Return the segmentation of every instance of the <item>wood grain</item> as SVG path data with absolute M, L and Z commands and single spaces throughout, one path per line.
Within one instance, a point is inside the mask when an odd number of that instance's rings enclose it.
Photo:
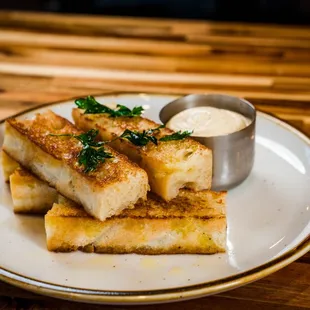
M 147 19 L 26 13 L 7 11 L 0 11 L 0 118 L 4 118 L 31 107 L 44 103 L 65 100 L 72 97 L 116 91 L 157 92 L 177 94 L 220 92 L 243 97 L 252 102 L 259 110 L 276 115 L 298 128 L 310 136 L 310 28 L 304 27 L 194 21 L 183 21 L 164 19 Z M 0 309 L 118 309 L 203 309 L 207 307 L 213 310 L 222 309 L 236 310 L 243 309 L 257 310 L 262 309 L 293 310 L 310 308 L 310 254 L 308 253 L 296 262 L 268 277 L 243 287 L 215 296 L 175 304 L 132 307 L 119 307 L 78 304 L 49 298 L 33 294 L 0 282 Z

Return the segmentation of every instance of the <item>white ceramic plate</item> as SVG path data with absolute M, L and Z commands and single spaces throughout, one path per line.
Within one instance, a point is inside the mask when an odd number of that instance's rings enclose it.
M 228 232 L 228 254 L 212 255 L 164 255 L 158 256 L 90 254 L 78 252 L 66 254 L 51 253 L 46 250 L 44 226 L 43 218 L 31 216 L 14 215 L 8 185 L 4 183 L 1 171 L 0 172 L 0 279 L 10 283 L 35 292 L 56 297 L 89 302 L 108 303 L 148 303 L 172 301 L 199 297 L 220 292 L 240 286 L 263 277 L 285 266 L 310 250 L 309 236 L 310 232 L 310 142 L 308 138 L 293 128 L 277 119 L 262 113 L 257 114 L 256 156 L 253 170 L 246 181 L 228 193 L 227 210 Z M 128 106 L 143 105 L 147 109 L 145 115 L 159 122 L 159 110 L 176 96 L 144 94 L 117 94 L 96 98 L 103 103 L 120 103 Z M 72 100 L 29 111 L 18 117 L 31 116 L 35 113 L 49 108 L 61 115 L 71 120 L 71 110 L 74 105 Z M 0 146 L 3 138 L 3 122 L 0 126 Z

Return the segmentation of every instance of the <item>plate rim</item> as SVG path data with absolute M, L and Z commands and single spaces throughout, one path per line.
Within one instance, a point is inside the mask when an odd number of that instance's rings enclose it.
M 278 257 L 256 267 L 235 275 L 194 285 L 172 288 L 151 290 L 131 291 L 102 290 L 79 288 L 55 284 L 48 282 L 39 280 L 11 271 L 0 266 L 0 280 L 7 283 L 32 292 L 57 298 L 83 302 L 114 304 L 144 304 L 174 301 L 197 298 L 233 289 L 260 279 L 277 271 L 288 265 L 310 251 L 310 234 L 297 244 L 294 248 Z M 272 121 L 300 138 L 310 146 L 310 139 L 305 133 L 270 113 L 262 112 L 257 110 L 258 114 L 263 117 Z M 175 97 L 185 95 L 179 94 L 147 92 L 113 91 L 100 94 L 92 94 L 96 97 L 103 97 L 147 94 L 153 96 L 168 96 Z M 70 98 L 53 102 L 41 104 L 22 111 L 1 120 L 0 125 L 2 125 L 7 119 L 20 116 L 42 108 L 64 103 L 78 98 L 82 96 L 75 96 Z

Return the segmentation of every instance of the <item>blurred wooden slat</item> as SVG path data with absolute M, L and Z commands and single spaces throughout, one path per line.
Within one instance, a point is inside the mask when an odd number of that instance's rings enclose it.
M 308 27 L 294 26 L 284 26 L 237 23 L 228 23 L 189 21 L 184 21 L 164 19 L 137 18 L 109 17 L 104 18 L 96 16 L 79 16 L 68 14 L 62 14 L 42 13 L 38 14 L 29 12 L 27 13 L 22 12 L 2 11 L 0 14 L 1 25 L 19 26 L 23 28 L 35 25 L 39 28 L 43 25 L 49 29 L 53 28 L 58 29 L 64 32 L 71 27 L 77 31 L 81 31 L 86 28 L 95 30 L 99 32 L 98 28 L 111 27 L 114 29 L 122 29 L 122 27 L 132 29 L 140 29 L 139 33 L 143 33 L 143 28 L 147 30 L 150 28 L 158 29 L 164 32 L 169 30 L 169 33 L 176 34 L 183 36 L 189 33 L 200 34 L 198 33 L 217 34 L 221 34 L 235 36 L 241 35 L 245 36 L 270 37 L 286 37 L 300 39 L 309 39 L 310 36 Z
M 70 97 L 81 96 L 89 94 L 100 94 L 106 91 L 127 91 L 150 92 L 162 92 L 180 94 L 184 93 L 184 85 L 177 86 L 159 83 L 152 85 L 141 83 L 138 85 L 123 80 L 121 89 L 117 81 L 113 82 L 91 79 L 84 79 L 55 77 L 23 76 L 7 75 L 0 76 L 0 106 L 3 118 L 27 108 L 42 103 L 63 100 Z M 288 121 L 310 135 L 310 123 L 309 119 L 310 115 L 309 109 L 310 103 L 310 95 L 294 94 L 284 95 L 281 93 L 258 92 L 238 90 L 232 90 L 228 88 L 205 87 L 197 88 L 186 86 L 189 92 L 201 93 L 212 92 L 224 92 L 230 94 L 244 97 L 254 103 L 257 108 L 268 113 L 272 113 L 281 118 Z M 292 107 L 292 100 L 294 100 L 294 104 Z
M 6 30 L 0 29 L 0 46 L 4 47 L 11 46 L 7 44 L 13 44 L 37 47 L 45 47 L 64 48 L 100 51 L 100 50 L 118 52 L 130 52 L 138 54 L 142 54 L 177 55 L 205 55 L 210 51 L 210 47 L 204 45 L 192 44 L 181 42 L 176 42 L 162 41 L 146 39 L 144 40 L 128 38 L 99 37 L 97 36 L 83 36 L 81 41 L 81 36 L 75 35 L 69 35 L 34 32 L 13 30 Z
M 290 123 L 310 136 L 310 28 L 285 26 L 195 21 L 180 21 L 165 19 L 147 19 L 31 13 L 0 11 L 0 118 L 4 118 L 26 109 L 48 102 L 53 102 L 90 94 L 94 95 L 114 91 L 156 92 L 176 94 L 219 92 L 244 97 L 253 103 L 257 109 L 274 115 Z M 201 309 L 258 310 L 262 309 L 287 310 L 310 309 L 310 252 L 280 271 L 252 284 L 215 296 L 174 304 L 134 307 L 118 307 L 77 304 L 36 295 L 0 282 L 0 309 L 111 309 Z
M 158 55 L 137 55 L 133 53 L 118 53 L 94 51 L 80 51 L 75 49 L 65 50 L 42 48 L 16 45 L 18 46 L 11 45 L 10 48 L 0 46 L 0 62 L 7 63 L 18 63 L 47 64 L 73 66 L 78 66 L 82 64 L 86 68 L 104 68 L 132 70 L 176 72 L 219 73 L 243 74 L 271 76 L 275 79 L 280 76 L 290 77 L 290 81 L 295 85 L 300 83 L 304 87 L 310 89 L 309 79 L 302 79 L 299 77 L 310 77 L 310 58 L 307 60 L 295 60 L 279 59 L 273 56 L 247 57 L 243 55 L 231 55 L 223 53 L 206 55 L 200 56 L 199 54 L 192 56 L 186 55 L 186 50 L 184 56 Z
M 185 42 L 175 42 L 152 39 L 140 39 L 98 36 L 94 35 L 83 36 L 75 35 L 67 35 L 55 33 L 44 33 L 27 31 L 2 29 L 0 32 L 0 44 L 1 48 L 16 45 L 23 46 L 38 47 L 61 48 L 66 50 L 70 49 L 113 52 L 143 54 L 151 55 L 190 56 L 226 55 L 228 57 L 236 55 L 250 59 L 267 56 L 276 59 L 280 59 L 309 60 L 309 51 L 289 47 L 284 49 L 276 46 L 256 48 L 248 45 L 234 46 L 227 44 L 225 46 L 225 41 L 220 41 L 221 44 L 197 44 Z

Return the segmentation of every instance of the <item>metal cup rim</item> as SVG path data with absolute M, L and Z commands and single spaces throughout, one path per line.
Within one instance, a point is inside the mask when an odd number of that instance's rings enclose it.
M 219 96 L 223 97 L 237 100 L 241 101 L 252 109 L 253 115 L 250 120 L 251 120 L 249 124 L 245 127 L 243 129 L 226 134 L 213 136 L 197 136 L 193 134 L 189 137 L 201 139 L 217 139 L 226 138 L 229 136 L 236 138 L 240 135 L 241 135 L 248 130 L 247 129 L 252 126 L 251 125 L 255 124 L 256 120 L 257 112 L 255 106 L 248 101 L 244 98 L 220 93 L 211 93 L 207 94 L 188 94 L 180 97 L 172 101 L 167 104 L 161 109 L 159 113 L 159 118 L 163 124 L 167 123 L 163 121 L 163 114 L 166 112 L 164 111 L 173 105 L 174 105 L 179 101 L 187 98 L 191 96 L 203 96 L 207 98 L 207 97 L 214 96 Z M 180 111 L 176 113 L 172 116 L 172 117 L 179 113 L 180 113 Z M 209 106 L 207 103 L 205 106 Z M 182 111 L 186 110 L 187 109 L 183 109 Z M 233 111 L 233 110 L 228 109 L 228 110 Z M 238 112 L 239 113 L 243 115 L 242 113 Z

